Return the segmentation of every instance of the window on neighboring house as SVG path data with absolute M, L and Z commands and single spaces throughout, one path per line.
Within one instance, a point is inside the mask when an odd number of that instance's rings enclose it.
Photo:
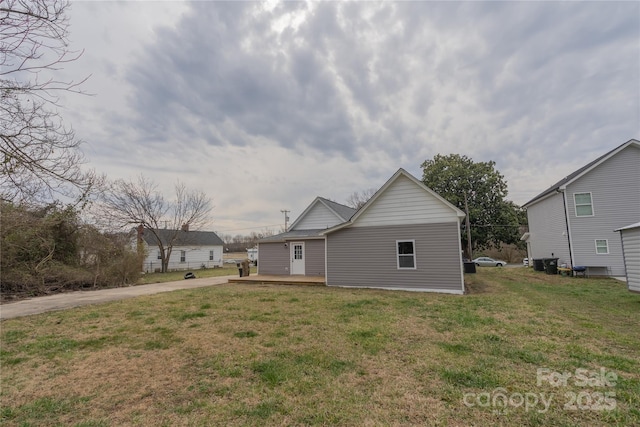
M 585 216 L 593 216 L 593 209 L 591 193 L 575 193 L 574 197 L 576 216 L 580 217 Z
M 212 249 L 209 253 L 209 260 L 212 261 L 214 260 L 214 252 Z
M 596 253 L 599 254 L 607 254 L 609 253 L 608 246 L 608 240 L 604 239 L 600 239 L 602 240 L 595 240 Z
M 162 259 L 161 251 L 159 249 L 157 252 L 157 259 L 160 260 Z
M 182 263 L 186 262 L 186 251 L 180 251 L 180 262 Z
M 415 240 L 404 240 L 402 241 L 397 241 L 397 269 L 416 269 L 415 254 Z

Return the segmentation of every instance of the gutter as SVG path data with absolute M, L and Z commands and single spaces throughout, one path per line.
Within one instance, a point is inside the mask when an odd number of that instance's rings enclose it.
M 568 247 L 569 248 L 570 262 L 571 267 L 575 266 L 573 260 L 574 259 L 573 250 L 571 243 L 571 237 L 569 221 L 568 213 L 566 196 L 566 192 L 556 189 L 556 192 L 562 194 L 565 223 L 565 227 L 566 231 Z

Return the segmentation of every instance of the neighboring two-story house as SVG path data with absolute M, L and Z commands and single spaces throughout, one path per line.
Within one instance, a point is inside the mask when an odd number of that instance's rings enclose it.
M 558 263 L 573 267 L 584 266 L 591 275 L 625 276 L 625 267 L 620 236 L 615 230 L 640 221 L 640 142 L 632 139 L 572 173 L 532 199 L 523 206 L 527 211 L 529 230 L 523 237 L 527 244 L 529 259 L 558 258 Z

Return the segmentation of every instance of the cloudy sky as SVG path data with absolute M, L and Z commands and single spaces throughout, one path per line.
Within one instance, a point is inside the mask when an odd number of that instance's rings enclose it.
M 343 203 L 352 192 L 380 187 L 400 166 L 421 179 L 421 163 L 437 154 L 463 153 L 476 161 L 494 160 L 509 184 L 509 198 L 520 205 L 580 166 L 632 138 L 640 139 L 640 2 L 92 2 L 74 1 L 69 15 L 71 49 L 84 49 L 84 56 L 61 71 L 65 77 L 78 79 L 92 75 L 82 88 L 94 96 L 67 95 L 61 114 L 83 141 L 89 166 L 113 179 L 134 179 L 141 174 L 159 184 L 170 197 L 175 180 L 206 191 L 216 205 L 210 229 L 226 234 L 245 234 L 271 227 L 275 232 L 283 222 L 282 209 L 290 210 L 293 221 L 317 195 Z

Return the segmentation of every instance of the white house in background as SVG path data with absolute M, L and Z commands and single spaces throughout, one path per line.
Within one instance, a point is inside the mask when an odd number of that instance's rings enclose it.
M 464 294 L 463 264 L 461 259 L 460 222 L 465 214 L 403 169 L 399 169 L 359 211 L 320 197 L 316 198 L 292 225 L 289 231 L 259 241 L 260 260 L 257 274 L 324 276 L 327 286 L 440 292 L 458 294 Z
M 529 259 L 558 258 L 558 263 L 573 266 L 585 266 L 591 275 L 625 276 L 625 266 L 621 241 L 615 230 L 640 221 L 640 141 L 631 139 L 572 173 L 535 197 L 523 206 L 527 211 L 529 230 L 523 237 L 527 244 Z
M 626 276 L 628 288 L 630 291 L 640 293 L 640 222 L 615 230 L 620 232 L 624 259 L 626 270 Z
M 160 229 L 155 231 L 161 240 L 164 247 L 167 248 L 168 242 L 173 241 L 173 245 L 167 270 L 186 270 L 221 267 L 223 266 L 223 242 L 215 232 L 201 231 L 189 231 L 187 226 L 180 230 Z M 143 271 L 152 272 L 161 270 L 162 262 L 157 237 L 148 229 L 138 228 L 137 232 L 139 241 L 143 246 L 146 255 L 142 267 Z
M 258 258 L 258 250 L 257 245 L 256 247 L 247 249 L 247 258 L 252 262 L 257 262 Z

